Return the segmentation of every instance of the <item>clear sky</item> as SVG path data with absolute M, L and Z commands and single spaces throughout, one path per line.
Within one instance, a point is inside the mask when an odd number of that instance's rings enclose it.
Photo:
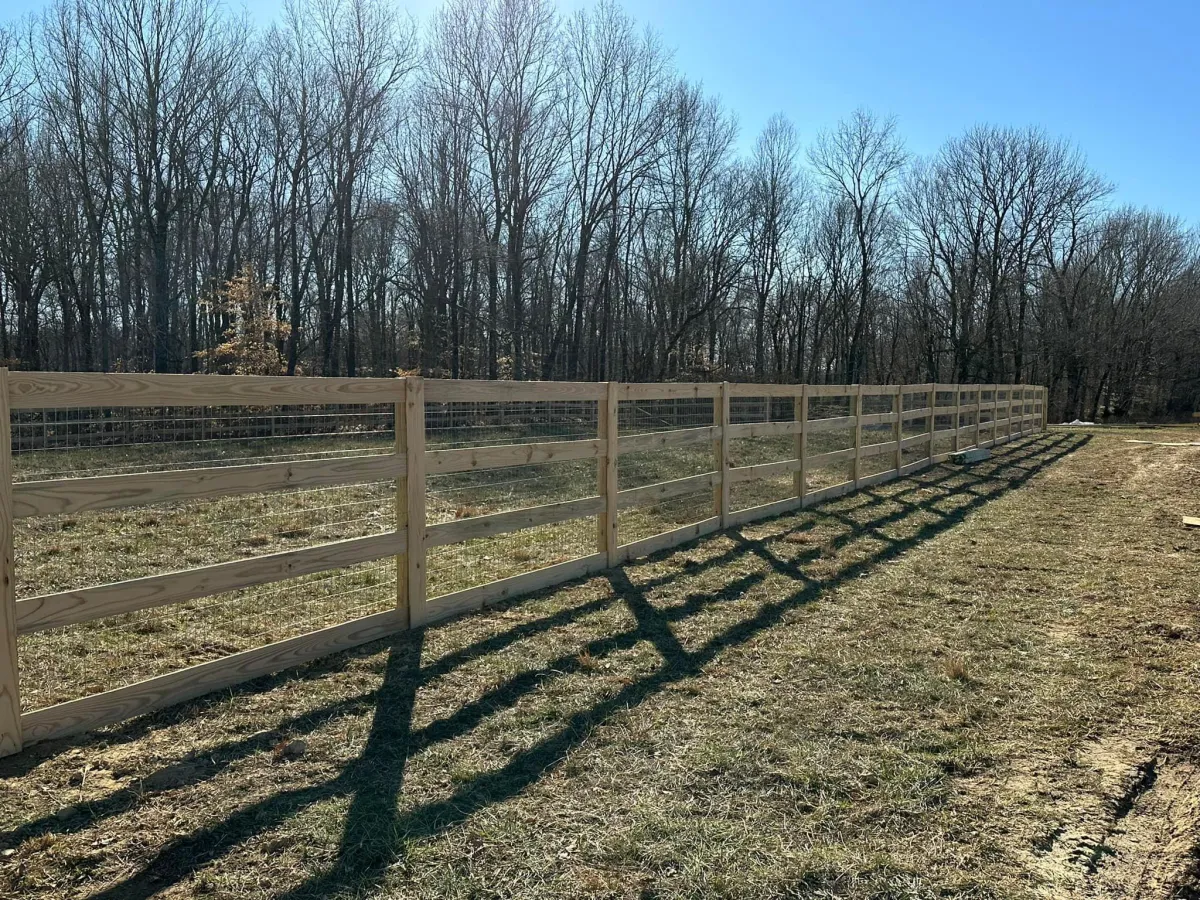
M 794 122 L 805 141 L 858 106 L 896 116 L 911 151 L 930 153 L 946 138 L 973 124 L 1036 125 L 1077 142 L 1094 167 L 1117 184 L 1116 201 L 1159 208 L 1200 225 L 1200 66 L 1197 62 L 1200 4 L 1195 0 L 797 0 L 624 0 L 623 6 L 641 22 L 658 30 L 684 73 L 701 81 L 739 115 L 746 147 L 772 112 L 783 112 Z M 256 20 L 270 21 L 283 0 L 228 0 L 231 7 L 245 6 Z M 5 12 L 16 15 L 43 7 L 40 0 L 5 0 Z M 420 18 L 437 5 L 436 0 L 396 0 Z M 566 10 L 580 5 L 579 0 L 559 0 Z

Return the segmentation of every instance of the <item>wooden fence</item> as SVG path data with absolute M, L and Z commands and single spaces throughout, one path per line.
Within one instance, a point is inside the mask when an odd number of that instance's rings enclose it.
M 394 409 L 395 451 L 349 458 L 313 459 L 14 482 L 12 428 L 0 429 L 0 545 L 4 571 L 0 601 L 0 756 L 16 752 L 26 745 L 102 726 L 509 597 L 567 581 L 738 524 L 799 508 L 938 463 L 955 450 L 996 444 L 1045 427 L 1045 389 L 1021 385 L 818 385 L 483 382 L 441 380 L 25 373 L 0 370 L 0 417 L 9 422 L 23 410 L 151 409 L 161 407 L 278 407 L 292 405 L 391 405 Z M 173 572 L 22 598 L 15 597 L 15 520 L 313 487 L 376 482 L 395 479 L 395 529 L 382 533 Z M 394 608 L 139 681 L 31 710 L 22 710 L 17 637 L 391 557 L 397 562 Z M 430 548 L 583 517 L 596 517 L 595 553 L 429 599 L 426 590 L 426 554 Z M 427 475 L 594 458 L 597 488 L 592 496 L 427 525 Z M 426 413 L 431 405 L 529 402 L 590 404 L 592 435 L 574 439 L 426 450 Z M 711 472 L 621 490 L 617 474 L 621 454 L 688 447 L 712 446 Z M 711 513 L 699 521 L 640 540 L 620 543 L 618 511 L 711 489 Z M 711 425 L 621 433 L 621 405 L 706 399 L 712 410 Z M 783 478 L 795 487 L 782 499 L 740 510 L 731 507 L 731 487 L 745 481 Z M 735 466 L 730 441 L 782 436 L 794 450 L 783 460 Z M 837 430 L 853 434 L 852 445 L 827 452 L 809 453 L 809 437 Z M 847 480 L 810 491 L 809 473 L 838 462 L 847 466 Z M 730 403 L 745 404 L 747 398 L 763 398 L 766 412 L 758 421 L 734 421 Z M 811 417 L 810 405 L 841 401 L 844 414 Z M 865 475 L 864 460 L 882 456 L 886 468 Z M 891 439 L 864 443 L 864 428 Z M 864 403 L 887 411 L 864 413 Z

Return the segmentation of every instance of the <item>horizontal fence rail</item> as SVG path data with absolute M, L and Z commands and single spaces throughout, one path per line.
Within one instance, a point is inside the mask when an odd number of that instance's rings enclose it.
M 643 384 L 158 375 L 10 372 L 0 368 L 0 413 L 10 425 L 0 431 L 0 545 L 4 570 L 0 600 L 0 756 L 32 743 L 96 728 L 519 594 L 548 587 L 735 525 L 787 512 L 919 470 L 966 448 L 991 446 L 1045 428 L 1046 390 L 1028 385 L 867 385 Z M 66 530 L 82 515 L 120 517 L 141 508 L 185 510 L 242 497 L 302 498 L 324 490 L 379 490 L 382 483 L 395 522 L 303 546 L 123 579 L 17 596 L 18 530 L 49 520 Z M 246 592 L 293 579 L 394 559 L 394 588 L 383 609 L 233 652 L 202 647 L 212 658 L 123 684 L 62 685 L 55 700 L 22 707 L 21 673 L 34 662 L 53 672 L 47 644 L 29 650 L 19 639 L 83 628 L 158 608 L 188 605 L 209 597 L 234 610 Z M 479 568 L 501 550 L 528 570 L 443 592 L 426 567 L 442 552 L 461 570 Z M 113 473 L 16 472 L 13 453 L 41 452 L 56 466 L 82 450 L 132 470 Z M 361 445 L 352 450 L 283 444 L 285 458 L 263 462 L 240 456 L 236 438 L 343 441 L 354 435 Z M 595 526 L 570 555 L 546 556 L 547 531 L 591 520 Z M 456 490 L 499 495 L 501 510 L 477 507 L 433 488 L 438 480 L 455 479 Z M 539 503 L 559 487 L 530 494 L 528 484 L 582 467 L 591 475 L 561 483 L 570 496 Z M 196 460 L 172 468 L 154 454 L 172 442 L 209 449 Z M 177 409 L 202 410 L 183 421 L 169 417 Z M 153 542 L 158 519 L 148 515 L 143 523 Z M 361 524 L 351 515 L 336 525 L 353 530 Z M 531 534 L 526 544 L 496 541 Z M 355 498 L 332 506 L 357 509 Z

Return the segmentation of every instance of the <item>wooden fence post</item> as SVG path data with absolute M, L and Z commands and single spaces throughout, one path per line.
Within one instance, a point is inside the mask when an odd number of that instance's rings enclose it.
M 399 396 L 394 405 L 395 453 L 400 454 L 407 454 L 407 378 L 398 378 Z M 397 611 L 407 620 L 408 626 L 413 627 L 409 601 L 407 569 L 407 549 L 396 557 L 396 591 Z M 397 477 L 395 507 L 395 525 L 397 532 L 406 531 L 406 544 L 409 512 L 407 461 L 405 471 Z
M 608 566 L 619 564 L 618 500 L 619 406 L 619 383 L 610 381 L 606 386 L 605 397 L 598 401 L 598 436 L 604 443 L 604 454 L 598 459 L 597 468 L 598 494 L 604 498 L 604 508 L 598 520 L 597 550 L 606 554 Z
M 858 384 L 854 386 L 853 403 L 853 414 L 855 418 L 853 476 L 854 490 L 858 490 L 860 486 L 862 465 L 861 451 L 862 447 L 862 432 L 863 400 L 862 385 Z
M 1048 386 L 1042 386 L 1042 405 L 1041 430 L 1045 431 L 1048 427 Z
M 406 569 L 404 574 L 410 627 L 418 627 L 428 620 L 426 601 L 426 541 L 425 416 L 424 379 L 420 377 L 406 377 L 405 397 L 406 497 L 407 508 Z
M 903 432 L 903 411 L 904 385 L 899 383 L 896 387 L 895 398 L 893 402 L 893 410 L 896 415 L 896 421 L 894 427 L 894 439 L 896 443 L 894 462 L 896 473 L 898 478 L 903 467 L 903 452 L 902 448 Z
M 794 418 L 799 424 L 800 429 L 795 436 L 795 449 L 796 457 L 799 462 L 799 467 L 794 476 L 794 491 L 802 506 L 807 488 L 807 469 L 806 458 L 808 403 L 808 384 L 802 384 L 800 396 L 794 400 Z
M 952 447 L 955 452 L 961 449 L 959 432 L 961 428 L 962 402 L 963 385 L 959 384 L 955 384 L 955 400 L 954 423 L 953 440 Z
M 730 401 L 729 386 L 728 382 L 722 382 L 714 408 L 714 424 L 720 428 L 718 439 L 714 444 L 716 463 L 719 481 L 715 490 L 715 511 L 722 529 L 726 528 L 730 507 L 729 450 Z
M 979 448 L 982 444 L 982 425 L 981 418 L 983 403 L 982 397 L 983 391 L 983 385 L 976 385 L 975 422 L 975 428 L 974 447 Z
M 936 398 L 937 396 L 936 383 L 929 383 L 926 388 L 927 407 L 929 411 L 927 422 L 927 428 L 930 438 L 927 448 L 928 459 L 931 465 L 934 455 L 934 443 L 936 431 Z
M 0 573 L 0 757 L 19 752 L 23 745 L 20 718 L 21 713 L 15 614 L 15 576 L 13 486 L 10 400 L 7 368 L 0 368 L 0 565 L 2 569 Z

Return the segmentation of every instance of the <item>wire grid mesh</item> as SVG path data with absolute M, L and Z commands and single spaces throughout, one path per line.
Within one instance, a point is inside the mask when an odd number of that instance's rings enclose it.
M 426 556 L 427 596 L 430 600 L 452 593 L 571 560 L 597 552 L 598 522 L 594 515 L 552 524 L 529 527 L 505 534 L 430 548 Z
M 24 635 L 18 639 L 22 708 L 27 711 L 110 689 L 396 607 L 395 562 L 389 559 L 172 605 Z
M 16 594 L 23 598 L 242 559 L 394 530 L 396 481 L 285 490 L 23 519 L 15 524 Z M 395 604 L 394 563 L 389 561 L 302 578 L 22 636 L 18 644 L 25 709 L 119 685 L 355 618 Z M 391 452 L 394 447 L 394 405 L 367 406 L 203 407 L 18 411 L 13 418 L 14 470 L 17 481 L 196 469 L 301 460 L 338 459 Z
M 288 461 L 329 458 L 384 452 L 392 447 L 394 408 L 391 404 L 355 405 L 248 407 L 69 408 L 16 410 L 11 414 L 14 481 L 24 481 Z
M 895 393 L 884 393 L 882 394 L 864 394 L 862 398 L 862 411 L 864 415 L 884 414 L 892 412 L 895 404 Z
M 427 403 L 425 411 L 425 439 L 428 450 L 460 449 L 561 441 L 594 440 L 598 438 L 598 403 L 593 400 L 542 400 L 534 401 L 486 401 Z M 578 460 L 524 464 L 426 476 L 426 520 L 431 525 L 597 495 L 597 460 Z M 596 552 L 597 522 L 594 516 L 428 549 L 427 554 L 428 595 L 430 599 Z
M 427 449 L 449 449 L 538 442 L 597 439 L 598 431 L 598 402 L 591 400 L 539 400 L 535 401 L 470 401 L 425 403 L 425 440 Z
M 618 459 L 618 486 L 622 490 L 708 473 L 715 470 L 715 457 L 712 443 L 703 442 L 678 445 L 661 450 L 622 452 Z M 666 432 L 714 425 L 715 401 L 711 398 L 673 398 L 662 400 L 621 401 L 618 410 L 619 434 L 625 435 Z M 651 504 L 621 510 L 618 514 L 618 536 L 623 545 L 710 518 L 714 514 L 713 491 L 704 490 Z
M 808 421 L 844 417 L 853 415 L 853 405 L 854 401 L 852 396 L 811 397 L 808 401 Z

